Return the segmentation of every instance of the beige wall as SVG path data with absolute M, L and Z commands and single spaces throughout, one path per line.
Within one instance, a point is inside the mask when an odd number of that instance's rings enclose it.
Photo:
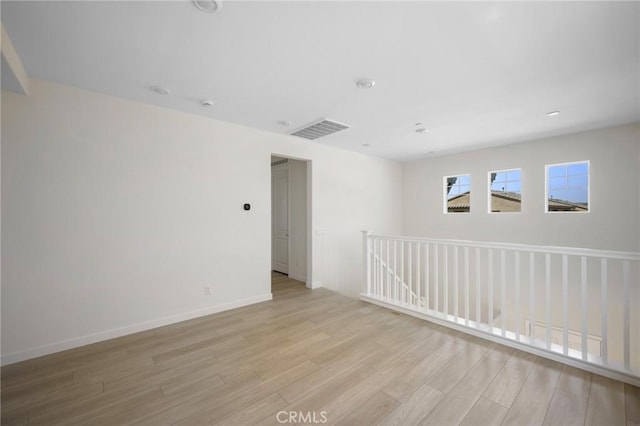
M 404 167 L 404 230 L 407 235 L 430 237 L 593 248 L 636 251 L 640 250 L 640 125 L 633 124 L 624 126 L 482 150 L 409 162 Z M 545 164 L 591 160 L 591 212 L 584 214 L 544 213 Z M 518 214 L 488 214 L 487 172 L 512 168 L 522 168 L 522 212 Z M 447 176 L 471 173 L 472 184 L 471 195 L 472 208 L 469 214 L 445 215 L 442 211 L 442 177 Z

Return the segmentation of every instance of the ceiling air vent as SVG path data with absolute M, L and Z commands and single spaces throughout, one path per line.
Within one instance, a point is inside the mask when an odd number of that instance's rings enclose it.
M 295 131 L 291 135 L 311 140 L 317 139 L 321 137 L 329 135 L 345 129 L 349 128 L 349 126 L 326 119 L 324 119 L 304 127 Z

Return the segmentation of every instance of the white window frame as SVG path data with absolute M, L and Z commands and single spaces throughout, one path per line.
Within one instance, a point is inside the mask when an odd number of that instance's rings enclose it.
M 521 214 L 522 212 L 523 201 L 522 196 L 522 168 L 510 168 L 512 169 L 496 170 L 487 172 L 487 193 L 488 213 L 491 214 L 501 215 L 504 214 Z M 512 171 L 520 171 L 520 181 L 521 189 L 520 193 L 521 197 L 520 211 L 516 212 L 493 212 L 492 209 L 491 186 L 491 174 L 494 173 L 510 172 Z
M 563 162 L 545 165 L 545 191 L 544 208 L 544 212 L 550 214 L 561 214 L 572 213 L 585 214 L 591 212 L 591 169 L 590 160 L 580 160 L 582 161 Z M 587 210 L 582 212 L 568 211 L 549 211 L 549 168 L 557 166 L 568 166 L 578 164 L 584 164 L 585 162 L 587 165 Z
M 470 205 L 469 212 L 464 212 L 450 213 L 448 210 L 448 204 L 447 183 L 447 179 L 454 177 L 459 178 L 457 177 L 469 176 L 469 192 L 471 192 L 472 182 L 471 173 L 460 173 L 458 174 L 454 174 L 448 175 L 443 177 L 442 192 L 443 190 L 443 213 L 446 214 L 457 215 L 463 213 L 467 213 L 466 214 L 470 213 L 471 205 L 471 195 L 470 198 Z

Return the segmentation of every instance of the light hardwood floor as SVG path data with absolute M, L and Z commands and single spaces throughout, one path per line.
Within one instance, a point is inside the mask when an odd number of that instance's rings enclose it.
M 176 424 L 265 425 L 292 424 L 291 420 L 342 425 L 564 425 L 575 424 L 632 426 L 640 423 L 640 389 L 562 365 L 333 293 L 323 289 L 311 290 L 281 274 L 273 274 L 274 300 L 3 367 L 1 388 L 3 425 L 70 424 L 110 425 L 129 424 L 162 425 Z

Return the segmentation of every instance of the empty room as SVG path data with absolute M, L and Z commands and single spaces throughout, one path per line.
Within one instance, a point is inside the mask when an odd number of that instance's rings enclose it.
M 371 425 L 640 425 L 640 2 L 277 1 L 207 0 L 159 1 L 0 1 L 1 38 L 1 387 L 1 425 L 281 425 L 286 424 Z

